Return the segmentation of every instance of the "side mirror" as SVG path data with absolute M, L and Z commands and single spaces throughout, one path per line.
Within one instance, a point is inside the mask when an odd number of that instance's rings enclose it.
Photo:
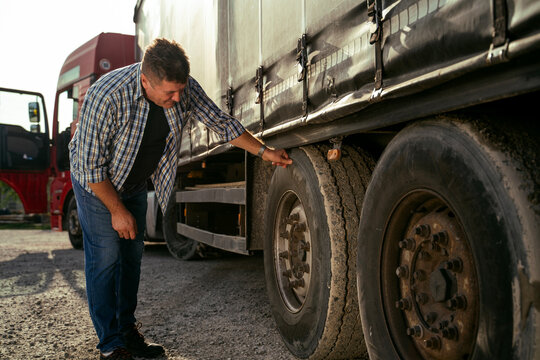
M 39 123 L 40 121 L 39 103 L 37 102 L 29 102 L 28 105 L 29 119 L 31 123 Z
M 41 131 L 40 124 L 32 124 L 30 127 L 31 134 L 32 133 L 39 133 L 37 134 L 41 133 Z

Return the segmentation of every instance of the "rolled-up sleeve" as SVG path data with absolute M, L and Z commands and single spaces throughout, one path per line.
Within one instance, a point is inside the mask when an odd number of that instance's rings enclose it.
M 110 155 L 110 144 L 113 112 L 109 101 L 104 97 L 87 94 L 80 113 L 78 147 L 78 158 L 79 170 L 87 183 L 96 183 L 104 181 L 107 177 Z
M 220 136 L 224 141 L 229 142 L 235 139 L 241 135 L 246 131 L 243 125 L 237 119 L 223 111 L 210 99 L 196 80 L 191 77 L 189 78 L 190 104 L 192 113 L 194 117 Z

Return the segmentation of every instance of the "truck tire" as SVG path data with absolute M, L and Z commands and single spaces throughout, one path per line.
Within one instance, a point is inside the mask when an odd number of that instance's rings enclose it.
M 83 249 L 83 240 L 82 229 L 79 222 L 77 209 L 77 205 L 75 196 L 72 196 L 69 201 L 66 214 L 67 216 L 66 222 L 69 239 L 74 249 Z
M 399 133 L 388 145 L 377 165 L 365 197 L 358 241 L 358 287 L 362 324 L 371 359 L 538 359 L 540 354 L 537 346 L 539 320 L 538 307 L 538 267 L 537 262 L 539 231 L 538 202 L 534 206 L 527 198 L 529 189 L 538 196 L 538 185 L 525 170 L 538 164 L 538 154 L 528 166 L 494 147 L 492 122 L 471 121 L 467 123 L 458 119 L 442 118 L 414 124 Z M 505 132 L 506 142 L 510 135 Z
M 163 217 L 162 223 L 163 233 L 169 252 L 177 259 L 182 260 L 191 260 L 204 257 L 204 245 L 197 241 L 178 234 L 177 229 L 177 223 L 179 218 L 178 213 L 178 207 L 176 203 L 176 196 L 174 190 L 167 204 L 167 209 Z
M 347 173 L 342 162 L 331 167 L 339 167 L 338 181 L 323 154 L 324 149 L 312 146 L 291 150 L 290 155 L 295 163 L 285 169 L 277 167 L 271 179 L 266 211 L 267 217 L 264 244 L 265 277 L 272 312 L 279 331 L 287 347 L 297 357 L 315 359 L 349 359 L 366 356 L 359 316 L 356 303 L 356 292 L 352 291 L 356 278 L 354 266 L 355 258 L 350 255 L 355 251 L 349 247 L 349 237 L 353 243 L 357 235 L 348 233 L 359 212 L 350 185 L 341 193 L 348 196 L 345 210 L 338 183 L 347 182 Z M 351 165 L 349 172 L 350 176 L 355 168 Z M 348 165 L 354 164 L 349 157 Z M 355 187 L 356 191 L 361 189 L 361 185 Z M 360 178 L 355 174 L 354 179 Z

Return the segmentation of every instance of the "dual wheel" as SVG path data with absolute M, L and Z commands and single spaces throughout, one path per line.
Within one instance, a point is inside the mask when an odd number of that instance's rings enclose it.
M 284 169 L 278 167 L 272 176 L 267 202 L 264 253 L 266 281 L 273 315 L 283 339 L 292 353 L 301 358 L 357 358 L 366 354 L 358 308 L 356 282 L 356 236 L 358 232 L 358 219 L 361 209 L 363 196 L 374 163 L 368 155 L 349 146 L 344 146 L 342 160 L 330 163 L 326 161 L 325 156 L 328 148 L 324 146 L 309 146 L 293 150 L 289 153 L 295 164 Z
M 508 142 L 504 151 L 495 145 L 497 136 L 491 123 L 476 122 L 474 127 L 457 119 L 442 119 L 414 124 L 400 132 L 385 149 L 371 177 L 372 162 L 366 154 L 350 147 L 344 147 L 342 160 L 327 163 L 323 155 L 327 149 L 321 146 L 310 146 L 290 151 L 295 164 L 285 169 L 278 168 L 273 175 L 268 196 L 265 247 L 265 271 L 272 312 L 287 347 L 299 358 L 368 358 L 379 359 L 533 359 L 540 356 L 534 346 L 539 324 L 538 311 L 534 305 L 535 254 L 538 254 L 539 218 L 530 199 L 537 186 L 526 163 L 538 161 L 534 156 L 519 157 Z

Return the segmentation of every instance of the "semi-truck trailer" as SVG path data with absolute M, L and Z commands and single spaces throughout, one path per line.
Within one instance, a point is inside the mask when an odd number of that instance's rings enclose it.
M 156 226 L 162 231 L 171 253 L 182 260 L 203 255 L 208 246 L 245 254 L 264 249 L 265 273 L 272 314 L 286 346 L 299 358 L 444 359 L 538 359 L 540 355 L 539 249 L 540 243 L 539 119 L 537 109 L 540 85 L 540 2 L 529 0 L 299 0 L 240 0 L 206 1 L 138 0 L 135 9 L 137 60 L 154 38 L 164 37 L 178 41 L 191 57 L 192 73 L 212 99 L 270 146 L 286 148 L 295 163 L 287 168 L 274 168 L 257 158 L 221 142 L 218 136 L 183 113 L 184 130 L 179 155 L 176 189 L 164 214 L 150 197 Z

